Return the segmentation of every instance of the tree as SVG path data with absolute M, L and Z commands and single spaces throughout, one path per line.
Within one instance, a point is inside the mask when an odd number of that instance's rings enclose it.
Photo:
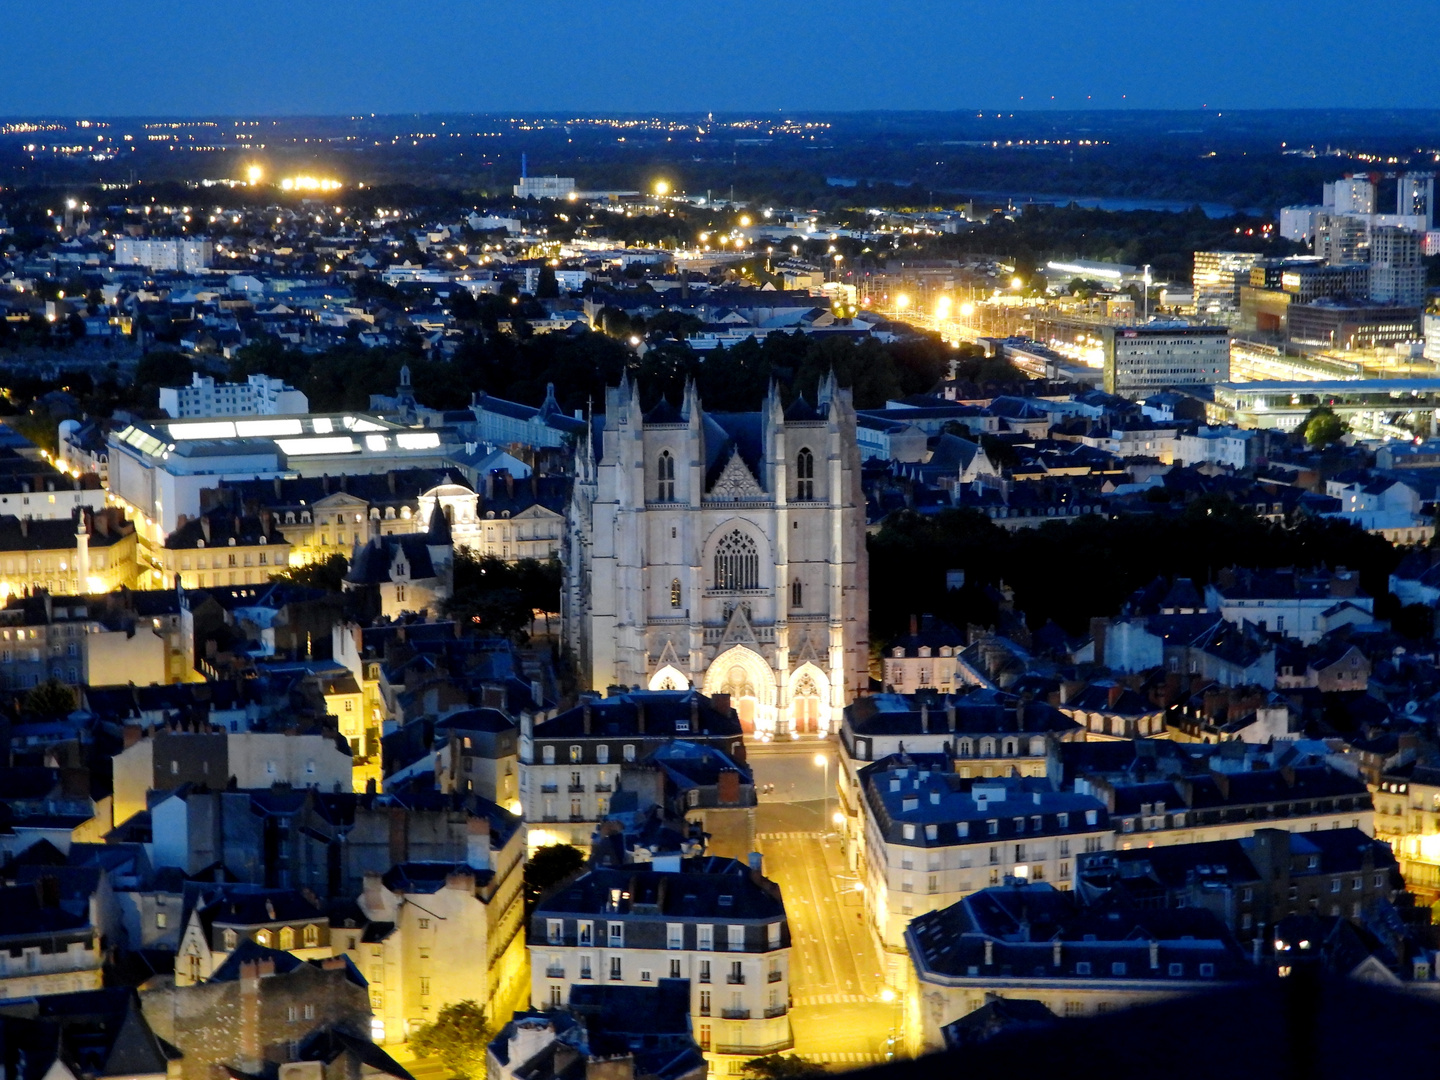
M 331 592 L 341 592 L 343 588 L 343 581 L 348 568 L 348 559 L 343 554 L 333 554 L 322 560 L 313 562 L 297 567 L 288 568 L 271 575 L 271 581 L 287 583 L 325 590 Z
M 1322 449 L 1331 444 L 1339 441 L 1351 430 L 1349 425 L 1326 406 L 1318 406 L 1309 412 L 1303 426 L 1305 440 L 1313 448 Z
M 748 1060 L 742 1066 L 742 1074 L 757 1080 L 806 1080 L 827 1075 L 823 1064 L 796 1054 L 780 1054 L 776 1053 Z
M 546 891 L 585 866 L 585 854 L 579 849 L 570 845 L 556 844 L 542 847 L 526 862 L 523 873 L 526 914 L 527 921 L 537 902 Z
M 59 717 L 67 715 L 76 708 L 76 695 L 70 687 L 56 679 L 51 678 L 35 686 L 25 697 L 22 710 L 27 715 L 43 717 Z
M 547 263 L 540 269 L 535 295 L 538 299 L 558 298 L 560 294 L 558 282 L 554 269 Z
M 419 1056 L 440 1059 L 450 1076 L 465 1080 L 482 1080 L 486 1070 L 486 1047 L 495 1034 L 488 1024 L 484 1009 L 473 1000 L 466 999 L 443 1006 L 433 1022 L 421 1026 L 410 1038 L 411 1049 Z

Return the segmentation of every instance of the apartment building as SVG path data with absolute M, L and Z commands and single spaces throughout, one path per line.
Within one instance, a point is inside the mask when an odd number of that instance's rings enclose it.
M 685 860 L 674 857 L 650 863 L 650 867 L 594 868 L 540 901 L 529 921 L 532 1008 L 559 1009 L 569 1001 L 571 986 L 597 983 L 648 986 L 663 978 L 688 980 L 691 1019 L 696 1039 L 716 1074 L 734 1072 L 743 1060 L 790 1049 L 794 1042 L 789 1016 L 791 939 L 780 889 L 760 873 L 759 866 L 708 856 Z
M 637 762 L 676 738 L 717 748 L 743 767 L 745 755 L 741 724 L 725 695 L 706 696 L 694 690 L 617 692 L 603 699 L 590 699 L 545 721 L 522 715 L 519 746 L 519 796 L 533 848 L 556 842 L 587 846 L 593 832 L 606 815 L 619 771 L 624 764 Z
M 969 894 L 1012 878 L 1052 882 L 1061 890 L 1069 889 L 1074 879 L 1075 859 L 1083 853 L 1108 850 L 1115 842 L 1106 806 L 1090 794 L 1056 791 L 1045 779 L 1012 777 L 966 781 L 954 773 L 946 756 L 906 754 L 865 766 L 860 775 L 865 845 L 857 873 L 864 884 L 865 912 L 884 950 L 903 953 L 905 928 L 917 914 L 944 908 Z

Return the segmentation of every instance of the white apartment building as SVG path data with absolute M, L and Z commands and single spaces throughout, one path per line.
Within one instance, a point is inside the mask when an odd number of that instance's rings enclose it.
M 360 934 L 337 925 L 331 938 L 368 980 L 376 1043 L 401 1044 L 419 1026 L 434 1020 L 442 1007 L 469 999 L 484 1007 L 488 1016 L 504 1016 L 524 989 L 525 954 L 522 875 L 525 847 L 524 830 L 519 820 L 490 803 L 476 800 L 483 812 L 470 816 L 466 866 L 423 862 L 399 863 L 384 874 L 367 874 L 357 904 L 369 923 Z
M 215 378 L 195 372 L 190 386 L 161 388 L 159 392 L 159 407 L 168 415 L 175 418 L 202 418 L 250 415 L 301 415 L 309 412 L 308 396 L 281 380 L 261 374 L 250 375 L 245 383 L 217 383 Z
M 95 909 L 96 898 L 92 896 L 87 914 L 73 914 L 61 908 L 57 889 L 53 881 L 24 884 L 0 888 L 0 912 L 5 913 L 0 929 L 0 999 L 12 999 L 96 989 L 102 987 L 102 950 Z
M 1053 882 L 1061 891 L 1071 888 L 1077 854 L 1114 849 L 1115 838 L 1104 803 L 1092 795 L 1053 790 L 1048 779 L 1012 777 L 966 780 L 953 770 L 948 756 L 940 755 L 896 755 L 860 771 L 861 807 L 865 840 L 863 863 L 856 869 L 864 884 L 865 913 L 887 953 L 904 953 L 906 927 L 917 914 L 945 908 L 978 890 L 1000 884 L 1007 878 Z
M 1392 226 L 1378 226 L 1370 228 L 1370 298 L 1374 303 L 1408 307 L 1423 307 L 1427 298 L 1426 270 L 1421 257 L 1423 234 L 1409 229 Z
M 576 191 L 574 177 L 547 176 L 524 177 L 512 188 L 515 198 L 566 199 Z
M 211 265 L 214 257 L 214 245 L 210 240 L 189 238 L 141 239 L 125 237 L 116 239 L 113 262 L 118 266 L 142 266 L 152 270 L 167 270 L 185 273 L 197 273 Z
M 529 930 L 532 1007 L 550 1009 L 567 1004 L 571 985 L 593 983 L 652 986 L 661 978 L 689 980 L 693 1033 L 716 1075 L 731 1073 L 741 1060 L 788 1050 L 794 1043 L 789 1016 L 791 939 L 780 890 L 754 867 L 714 856 L 681 861 L 678 856 L 654 861 L 646 867 L 595 868 L 541 901 L 532 915 Z

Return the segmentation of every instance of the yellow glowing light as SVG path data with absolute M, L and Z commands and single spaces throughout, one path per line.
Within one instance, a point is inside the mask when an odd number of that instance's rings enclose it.
M 247 170 L 247 177 L 249 185 L 254 186 L 258 184 L 263 176 L 263 169 L 258 165 L 250 165 Z
M 739 223 L 741 227 L 749 227 L 751 224 L 751 218 L 747 215 L 739 218 Z
M 670 192 L 670 184 L 664 180 L 657 180 L 654 185 L 654 191 L 657 196 L 664 196 Z
M 896 998 L 895 992 L 889 988 L 884 988 L 881 993 L 881 1001 L 888 1004 L 894 1002 Z
M 968 318 L 974 314 L 974 304 L 967 302 L 960 306 L 960 313 L 963 317 Z
M 823 754 L 817 753 L 812 760 L 817 767 L 828 767 L 828 758 Z
M 943 319 L 949 316 L 951 308 L 951 299 L 947 296 L 942 296 L 937 300 L 936 307 L 936 313 L 937 317 Z
M 1022 289 L 1025 286 L 1023 281 L 1019 276 L 1012 278 L 1011 287 L 1016 290 Z
M 908 294 L 900 293 L 895 297 L 895 305 L 897 310 L 906 310 L 910 304 L 910 298 Z

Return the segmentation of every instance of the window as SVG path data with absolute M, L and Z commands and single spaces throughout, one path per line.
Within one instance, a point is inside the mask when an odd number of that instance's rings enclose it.
M 1213 977 L 1215 973 L 1215 967 L 1213 963 L 1200 963 L 1200 975 L 1203 977 Z
M 711 1047 L 711 1026 L 708 1024 L 703 1024 L 699 1026 L 699 1034 L 698 1041 L 702 1051 L 709 1051 Z M 702 1015 L 708 1015 L 708 1012 L 702 1012 Z
M 1082 962 L 1076 963 L 1076 975 L 1091 975 L 1091 962 Z
M 255 938 L 256 943 L 263 947 L 269 948 L 271 944 L 271 935 L 269 931 L 262 929 L 256 933 Z
M 554 746 L 548 745 L 542 748 L 542 762 L 545 764 L 554 764 L 555 760 L 555 750 Z
M 669 451 L 665 450 L 661 452 L 658 462 L 658 486 L 657 497 L 658 501 L 665 502 L 673 501 L 675 496 L 674 467 L 674 460 Z
M 791 606 L 797 608 L 803 607 L 803 582 L 798 578 L 792 580 L 791 587 Z
M 699 961 L 699 968 L 698 981 L 703 984 L 707 984 L 711 982 L 711 962 L 707 959 Z
M 647 969 L 642 969 L 640 972 L 640 981 L 643 983 L 652 981 L 653 977 L 652 971 Z
M 681 607 L 682 597 L 681 584 L 679 579 L 676 578 L 672 580 L 670 587 L 670 605 L 673 609 Z
M 623 923 L 612 921 L 608 925 L 608 943 L 611 948 L 624 947 L 624 928 Z
M 704 951 L 709 951 L 713 950 L 713 926 L 708 924 L 702 924 L 697 927 L 697 949 Z
M 549 1003 L 552 1008 L 559 1008 L 562 1004 L 562 989 L 560 985 L 556 984 L 552 984 L 549 989 Z
M 583 953 L 580 957 L 580 965 L 579 978 L 583 980 L 588 980 L 593 978 L 592 967 L 592 956 Z
M 589 946 L 593 944 L 593 923 L 589 921 L 581 921 L 577 923 L 577 930 L 578 944 L 582 946 Z
M 222 935 L 223 947 L 228 951 L 233 950 L 237 947 L 238 941 L 238 937 L 236 931 L 232 929 L 225 929 Z
M 579 745 L 571 745 L 569 748 L 569 761 L 572 763 L 580 763 L 582 759 L 582 747 Z
M 807 448 L 802 448 L 797 455 L 796 462 L 796 498 L 802 500 L 814 499 L 814 458 L 812 452 Z
M 609 760 L 609 749 L 608 744 L 601 744 L 596 747 L 596 759 L 599 764 L 607 764 Z
M 428 996 L 430 992 L 430 979 L 427 977 L 422 977 L 419 979 L 420 993 L 423 996 Z
M 423 930 L 430 929 L 430 918 L 420 918 L 418 921 L 418 928 Z
M 618 981 L 623 978 L 622 969 L 622 958 L 618 956 L 614 956 L 610 958 L 610 969 L 609 976 L 611 980 Z
M 671 950 L 678 950 L 683 948 L 683 924 L 667 924 L 667 948 Z
M 315 1006 L 312 1004 L 308 1004 L 303 1007 L 303 1015 L 304 1019 L 309 1020 L 315 1019 Z
M 673 979 L 681 978 L 681 961 L 678 958 L 669 960 L 669 977 Z
M 290 950 L 294 948 L 295 940 L 294 930 L 290 927 L 283 927 L 279 932 L 279 948 L 282 950 Z
M 702 1017 L 711 1015 L 712 1001 L 712 992 L 708 990 L 701 990 L 699 997 L 699 1013 Z
M 776 948 L 780 947 L 782 938 L 781 929 L 781 924 L 778 922 L 774 922 L 767 925 L 767 943 L 770 948 Z
M 730 591 L 757 589 L 759 585 L 759 560 L 757 546 L 752 538 L 737 529 L 722 539 L 716 549 L 714 559 L 714 586 L 717 590 Z
M 731 925 L 727 927 L 727 941 L 728 951 L 742 951 L 744 948 L 744 927 L 739 925 Z
M 634 762 L 636 753 L 634 744 L 624 744 L 622 751 L 623 760 L 627 762 Z
M 550 944 L 561 944 L 563 940 L 563 920 L 557 919 L 548 919 L 546 924 L 547 926 L 547 942 Z
M 168 924 L 168 914 L 162 910 L 155 913 L 155 925 L 157 929 L 165 929 Z
M 1112 975 L 1119 976 L 1126 974 L 1126 962 L 1122 961 L 1118 961 L 1111 964 L 1111 971 Z

